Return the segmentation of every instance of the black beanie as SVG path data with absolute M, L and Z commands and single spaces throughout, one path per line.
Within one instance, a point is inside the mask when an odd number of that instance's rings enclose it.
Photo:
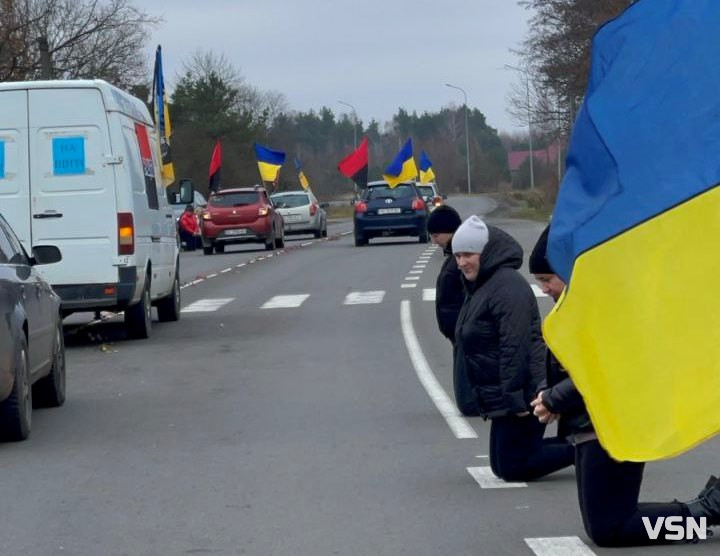
M 529 258 L 529 270 L 531 274 L 555 274 L 550 265 L 546 255 L 548 238 L 550 226 L 548 225 L 544 230 L 540 236 Z
M 431 212 L 428 218 L 427 227 L 429 233 L 455 233 L 461 224 L 462 220 L 456 210 L 447 205 L 441 205 Z

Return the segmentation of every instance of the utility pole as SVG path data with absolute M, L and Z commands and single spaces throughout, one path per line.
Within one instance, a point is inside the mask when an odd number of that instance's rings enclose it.
M 465 127 L 466 151 L 467 175 L 467 184 L 468 194 L 471 194 L 471 182 L 470 161 L 469 138 L 468 111 L 467 95 L 464 89 L 460 87 L 447 83 L 445 85 L 448 87 L 461 91 L 464 96 L 464 105 Z
M 530 92 L 529 85 L 530 81 L 528 71 L 524 69 L 510 65 L 505 64 L 505 68 L 517 71 L 523 73 L 526 81 L 526 101 L 528 122 L 530 161 L 530 172 L 531 190 L 535 190 L 534 177 L 534 157 L 533 146 L 532 123 L 532 115 L 530 101 Z
M 354 148 L 357 149 L 357 122 L 358 124 L 357 114 L 356 110 L 354 106 L 348 103 L 341 100 L 336 101 L 341 104 L 349 107 L 352 109 L 353 117 L 353 140 Z

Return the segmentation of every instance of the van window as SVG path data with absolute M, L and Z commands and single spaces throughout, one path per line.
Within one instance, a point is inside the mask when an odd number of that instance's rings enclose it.
M 233 207 L 249 205 L 258 203 L 259 199 L 259 195 L 258 192 L 242 192 L 240 193 L 227 193 L 215 194 L 210 197 L 209 204 L 210 206 L 219 207 Z

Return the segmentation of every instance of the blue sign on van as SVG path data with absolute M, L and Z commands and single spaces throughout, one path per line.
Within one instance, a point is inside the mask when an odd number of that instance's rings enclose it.
M 84 145 L 85 139 L 82 137 L 57 137 L 52 140 L 53 158 L 53 175 L 70 175 L 83 174 L 86 172 L 85 161 L 85 152 Z
M 4 179 L 5 177 L 5 141 L 0 141 L 0 179 Z

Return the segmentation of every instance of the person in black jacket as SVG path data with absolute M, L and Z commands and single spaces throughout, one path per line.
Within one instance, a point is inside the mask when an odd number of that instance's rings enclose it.
M 488 227 L 476 216 L 472 216 L 459 227 L 452 240 L 452 247 L 467 293 L 456 327 L 456 364 L 464 365 L 472 385 L 479 415 L 492 419 L 489 450 L 491 468 L 498 477 L 510 481 L 524 481 L 536 479 L 571 465 L 574 460 L 573 447 L 565 441 L 554 438 L 544 439 L 545 426 L 529 414 L 530 402 L 534 399 L 544 375 L 544 344 L 541 337 L 540 320 L 536 299 L 529 284 L 519 273 L 523 256 L 522 248 L 512 237 L 498 228 Z
M 575 462 L 579 504 L 585 529 L 589 537 L 600 546 L 615 547 L 643 545 L 669 542 L 664 537 L 668 531 L 663 530 L 655 541 L 650 539 L 642 519 L 647 517 L 654 528 L 659 517 L 706 517 L 709 525 L 720 525 L 720 482 L 713 476 L 695 500 L 685 503 L 678 502 L 662 503 L 638 503 L 645 463 L 615 461 L 600 445 L 582 397 L 569 376 L 551 352 L 547 350 L 546 363 L 547 381 L 532 404 L 535 416 L 544 424 L 557 420 L 559 434 L 572 439 L 575 445 Z M 547 240 L 549 231 L 548 226 L 540 237 L 529 259 L 529 267 L 544 292 L 557 301 L 566 285 L 553 271 L 546 257 Z
M 435 305 L 437 322 L 441 333 L 453 343 L 453 385 L 456 403 L 459 410 L 465 416 L 477 416 L 477 409 L 469 382 L 463 366 L 455 364 L 455 329 L 459 313 L 465 298 L 465 290 L 461 279 L 462 275 L 452 254 L 451 243 L 453 235 L 462 222 L 460 217 L 456 210 L 447 205 L 441 205 L 432 212 L 428 218 L 427 228 L 433 243 L 441 247 L 446 257 L 442 265 L 436 284 L 436 300 Z

